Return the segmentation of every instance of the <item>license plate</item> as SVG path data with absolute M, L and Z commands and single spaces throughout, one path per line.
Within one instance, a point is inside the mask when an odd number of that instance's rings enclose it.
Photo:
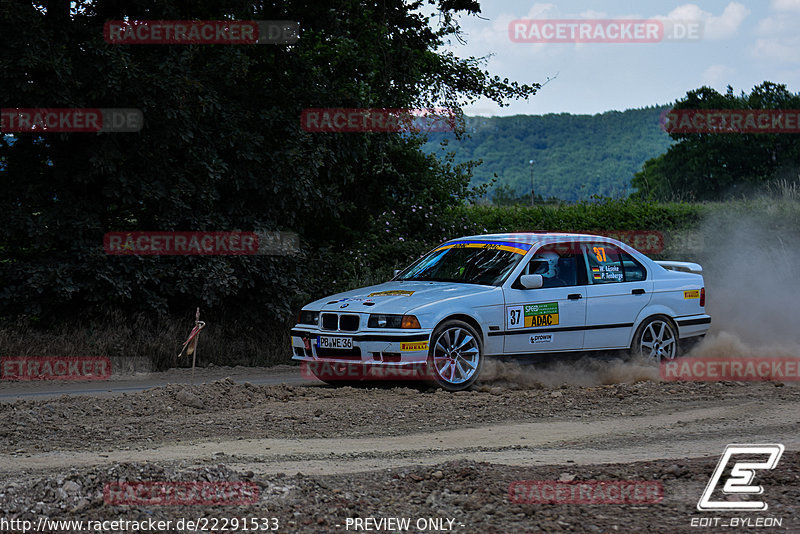
M 319 336 L 317 339 L 317 348 L 336 349 L 353 349 L 353 342 L 352 338 L 346 337 Z

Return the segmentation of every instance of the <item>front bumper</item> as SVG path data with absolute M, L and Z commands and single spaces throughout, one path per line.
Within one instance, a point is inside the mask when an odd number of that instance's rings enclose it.
M 350 332 L 324 330 L 308 325 L 297 325 L 291 332 L 292 359 L 298 361 L 322 361 L 326 362 L 377 365 L 403 365 L 427 362 L 432 331 L 424 329 L 406 330 L 391 329 L 369 330 Z M 320 348 L 318 341 L 319 336 L 328 336 L 352 338 L 352 349 L 342 349 Z

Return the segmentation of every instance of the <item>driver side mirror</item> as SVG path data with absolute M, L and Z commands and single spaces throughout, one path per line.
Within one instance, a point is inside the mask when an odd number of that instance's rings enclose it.
M 538 274 L 528 274 L 526 275 L 522 275 L 519 280 L 520 284 L 526 289 L 535 289 L 543 287 L 543 279 L 542 275 Z

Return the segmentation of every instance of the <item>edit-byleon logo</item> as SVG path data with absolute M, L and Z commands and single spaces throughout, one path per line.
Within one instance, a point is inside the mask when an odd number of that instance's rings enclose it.
M 771 470 L 775 468 L 784 451 L 784 446 L 780 444 L 728 444 L 725 449 L 697 505 L 697 509 L 701 511 L 763 511 L 768 509 L 768 502 L 757 500 L 712 500 L 712 495 L 719 484 L 728 467 L 730 461 L 735 460 L 735 456 L 744 457 L 741 461 L 734 461 L 722 488 L 722 494 L 733 496 L 737 498 L 752 495 L 761 495 L 765 491 L 762 486 L 752 484 L 757 470 Z M 764 461 L 754 461 L 753 458 L 758 458 Z

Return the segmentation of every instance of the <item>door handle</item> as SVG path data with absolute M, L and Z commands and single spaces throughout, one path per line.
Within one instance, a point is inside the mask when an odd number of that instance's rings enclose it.
M 582 295 L 578 293 L 579 294 L 569 294 L 567 298 L 571 300 L 575 300 L 583 298 L 582 297 Z
M 633 291 L 630 292 L 635 295 L 645 294 L 645 290 L 640 288 L 639 288 L 631 290 Z

